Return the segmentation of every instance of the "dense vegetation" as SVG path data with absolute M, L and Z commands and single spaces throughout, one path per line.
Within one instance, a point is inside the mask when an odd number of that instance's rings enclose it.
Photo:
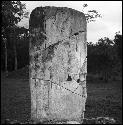
M 19 1 L 2 1 L 1 8 L 2 6 L 2 12 L 1 10 L 2 16 L 2 20 L 1 35 L 2 39 L 1 46 L 1 68 L 7 72 L 9 69 L 9 71 L 13 70 L 13 64 L 14 66 L 14 70 L 17 70 L 20 66 L 21 65 L 17 63 L 19 62 L 20 64 L 20 57 L 22 57 L 18 51 L 20 51 L 21 48 L 21 53 L 25 47 L 26 45 L 28 49 L 28 43 L 29 43 L 27 39 L 28 37 L 28 30 L 23 27 L 19 28 L 17 25 L 24 17 L 28 18 L 28 14 L 29 14 L 26 10 L 26 6 Z M 24 52 L 24 56 L 26 54 L 25 50 Z M 24 41 L 24 45 L 23 47 L 23 43 Z M 23 37 L 21 36 L 24 35 Z M 28 42 L 25 42 L 26 41 Z
M 87 66 L 88 64 L 88 73 L 91 74 L 89 73 L 93 74 L 98 75 L 99 79 L 104 80 L 106 83 L 110 79 L 114 80 L 121 76 L 122 70 L 121 72 L 122 66 L 122 35 L 116 33 L 114 40 L 111 40 L 108 38 L 107 37 L 99 39 L 97 43 L 96 44 L 90 43 L 88 43 L 88 52 L 87 56 L 88 60 Z
M 24 67 L 28 65 L 29 65 L 29 30 L 23 27 L 19 27 L 17 26 L 18 22 L 20 22 L 22 18 L 26 17 L 27 19 L 29 14 L 26 10 L 26 5 L 21 3 L 20 1 L 2 1 L 2 30 L 1 53 L 1 69 L 6 72 L 16 70 Z M 117 78 L 113 76 L 119 76 L 121 75 L 121 71 L 122 65 L 121 66 L 122 58 L 122 35 L 116 33 L 114 37 L 114 40 L 110 40 L 109 38 L 100 38 L 96 44 L 91 43 L 93 42 L 88 42 L 87 48 L 88 52 L 87 55 L 88 61 L 87 66 L 88 64 L 88 74 L 93 74 L 98 75 L 98 77 L 106 82 L 110 79 L 115 79 Z M 85 13 L 88 22 L 90 22 L 101 16 L 96 10 L 89 10 L 88 13 Z M 87 3 L 83 5 L 83 11 L 86 6 L 87 8 Z

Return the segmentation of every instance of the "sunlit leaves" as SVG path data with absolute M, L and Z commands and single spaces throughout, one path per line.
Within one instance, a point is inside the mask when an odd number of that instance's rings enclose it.
M 85 14 L 85 11 L 84 13 L 86 17 L 86 19 L 88 23 L 93 21 L 97 21 L 94 19 L 99 18 L 101 18 L 102 17 L 100 13 L 96 10 L 88 10 Z M 85 3 L 83 6 L 83 12 L 84 10 L 84 8 L 88 7 L 87 3 L 86 5 Z
M 2 23 L 3 21 L 2 25 L 6 28 L 8 26 L 12 26 L 16 24 L 21 21 L 22 18 L 24 17 L 28 17 L 28 13 L 29 14 L 26 10 L 26 8 L 25 4 L 23 4 L 19 1 L 2 1 Z

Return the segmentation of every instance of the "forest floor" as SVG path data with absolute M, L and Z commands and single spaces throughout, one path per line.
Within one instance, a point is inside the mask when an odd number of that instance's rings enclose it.
M 5 120 L 6 119 L 15 120 L 15 119 L 21 122 L 25 122 L 29 120 L 30 118 L 31 105 L 30 98 L 30 90 L 29 86 L 28 73 L 27 69 L 23 69 L 25 68 L 22 69 L 18 71 L 9 73 L 8 77 L 5 77 L 4 73 L 1 73 L 1 120 L 2 124 Z M 87 81 L 87 91 L 88 95 L 86 105 L 85 118 L 107 117 L 111 117 L 115 119 L 117 122 L 118 123 L 122 123 L 122 81 L 114 81 L 107 83 L 95 81 L 91 82 L 91 80 Z

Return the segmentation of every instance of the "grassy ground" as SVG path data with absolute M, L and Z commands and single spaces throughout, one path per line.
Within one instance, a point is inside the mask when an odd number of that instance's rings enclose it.
M 5 119 L 16 120 L 14 119 L 21 121 L 19 122 L 23 122 L 27 121 L 30 117 L 31 104 L 30 99 L 30 94 L 29 83 L 28 79 L 26 80 L 21 78 L 24 76 L 22 75 L 13 74 L 12 77 L 10 74 L 8 78 L 5 78 L 2 74 L 1 81 L 1 120 L 3 123 Z
M 87 100 L 86 107 L 85 117 L 89 118 L 101 116 L 104 117 L 111 117 L 115 119 L 118 123 L 122 123 L 122 81 L 116 81 L 107 83 L 103 83 L 99 82 L 101 83 L 93 82 L 95 83 L 87 82 L 87 90 L 88 96 Z
M 1 75 L 1 120 L 3 123 L 5 119 L 16 120 L 14 119 L 21 121 L 19 122 L 24 122 L 30 119 L 30 106 L 31 108 L 30 99 L 30 93 L 29 86 L 28 75 L 22 75 L 27 72 L 23 68 L 21 71 L 13 72 L 9 74 L 8 78 L 5 78 L 3 72 Z M 116 81 L 107 83 L 95 82 L 88 81 L 87 84 L 87 90 L 88 96 L 86 106 L 85 118 L 100 117 L 100 116 L 105 117 L 113 117 L 118 123 L 122 123 L 122 85 L 121 81 Z

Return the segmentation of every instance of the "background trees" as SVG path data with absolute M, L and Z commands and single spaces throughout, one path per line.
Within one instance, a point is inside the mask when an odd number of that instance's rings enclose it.
M 7 70 L 12 71 L 24 67 L 29 64 L 29 38 L 29 31 L 23 27 L 19 27 L 17 26 L 18 22 L 20 22 L 22 18 L 26 17 L 27 19 L 29 13 L 27 12 L 25 4 L 23 4 L 19 1 L 2 1 L 2 21 L 1 34 L 2 38 L 1 45 L 1 69 L 6 71 L 7 73 Z M 114 37 L 114 40 L 110 40 L 110 39 L 106 37 L 104 38 L 100 38 L 96 44 L 89 42 L 87 46 L 88 48 L 88 64 L 87 62 L 88 68 L 88 74 L 96 74 L 98 75 L 100 79 L 104 80 L 106 83 L 112 76 L 115 80 L 115 76 L 121 75 L 122 61 L 122 35 L 118 33 L 116 33 Z M 83 11 L 85 14 L 88 22 L 95 21 L 96 18 L 100 18 L 102 16 L 95 10 L 89 10 L 86 12 L 84 12 L 84 9 L 89 5 L 85 4 L 83 6 Z
M 86 19 L 88 23 L 94 21 L 96 21 L 96 18 L 101 18 L 102 17 L 100 13 L 96 10 L 89 10 L 86 12 L 84 12 L 85 8 L 89 6 L 87 4 L 83 4 L 83 9 L 82 10 L 86 17 Z
M 105 81 L 106 82 L 108 82 L 108 80 L 113 78 L 114 80 L 117 76 L 121 75 L 122 71 L 121 70 L 122 64 L 121 62 L 122 58 L 121 54 L 122 56 L 122 46 L 121 48 L 122 40 L 122 35 L 118 34 L 116 34 L 114 40 L 111 40 L 108 38 L 107 37 L 99 39 L 97 43 L 96 44 L 90 43 L 88 43 L 88 64 L 87 62 L 88 66 L 88 73 L 97 74 L 98 74 L 99 78 Z
M 116 50 L 117 51 L 117 55 L 122 63 L 122 35 L 121 35 L 117 33 L 116 33 L 114 41 Z
M 19 1 L 2 1 L 2 35 L 1 33 L 2 37 L 2 43 L 1 41 L 2 47 L 1 45 L 2 54 L 1 52 L 2 57 L 1 62 L 2 60 L 2 68 L 3 70 L 6 66 L 6 71 L 8 67 L 9 70 L 13 70 L 13 67 L 10 67 L 14 65 L 14 70 L 17 70 L 18 66 L 18 62 L 17 55 L 18 57 L 17 50 L 17 43 L 19 36 L 19 35 L 24 33 L 25 34 L 26 29 L 25 28 L 22 29 L 25 29 L 25 30 L 23 30 L 17 26 L 17 23 L 21 21 L 21 19 L 25 17 L 27 18 L 28 16 L 28 11 L 27 13 L 25 4 L 23 4 Z M 14 63 L 13 61 L 14 59 Z

